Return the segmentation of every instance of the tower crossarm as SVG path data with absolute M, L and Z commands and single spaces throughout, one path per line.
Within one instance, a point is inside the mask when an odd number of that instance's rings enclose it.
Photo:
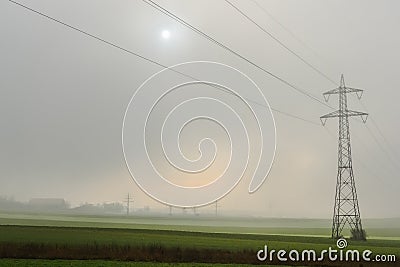
M 356 111 L 349 110 L 339 111 L 341 110 L 336 110 L 336 111 L 329 113 L 320 117 L 322 124 L 325 125 L 327 119 L 330 118 L 341 117 L 345 117 L 360 116 L 362 119 L 365 123 L 368 116 L 368 113 Z
M 328 91 L 324 93 L 323 94 L 325 101 L 328 101 L 330 96 L 331 95 L 335 94 L 339 94 L 340 92 L 349 93 L 356 93 L 358 99 L 361 99 L 362 95 L 364 90 L 356 88 L 349 87 L 343 86 L 345 87 L 339 87 Z

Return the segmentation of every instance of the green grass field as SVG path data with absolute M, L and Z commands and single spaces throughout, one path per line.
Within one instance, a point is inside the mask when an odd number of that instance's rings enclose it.
M 188 232 L 181 231 L 146 229 L 126 229 L 74 227 L 24 226 L 0 226 L 0 243 L 34 243 L 57 244 L 80 245 L 93 244 L 106 245 L 110 244 L 117 245 L 126 245 L 137 246 L 157 244 L 168 247 L 208 248 L 215 248 L 233 250 L 237 250 L 250 249 L 257 250 L 263 247 L 266 243 L 272 247 L 279 249 L 306 249 L 312 244 L 315 249 L 323 249 L 330 245 L 335 247 L 335 242 L 328 237 L 266 235 L 242 234 L 218 233 Z M 394 240 L 377 240 L 379 239 L 365 242 L 355 241 L 349 241 L 349 244 L 356 248 L 373 247 L 378 252 L 393 253 L 400 256 L 400 241 Z
M 284 219 L 274 218 L 270 219 L 256 218 L 227 218 L 203 217 L 155 216 L 152 217 L 148 216 L 143 217 L 133 216 L 129 217 L 123 216 L 76 215 L 64 214 L 57 215 L 45 214 L 30 214 L 0 213 L 0 225 L 54 226 L 67 227 L 90 227 L 107 228 L 140 229 L 171 230 L 203 232 L 232 233 L 242 233 L 270 235 L 286 235 L 315 236 L 326 237 L 330 235 L 330 220 L 316 219 Z M 381 222 L 369 219 L 364 221 L 369 239 L 387 239 L 400 240 L 400 219 L 387 219 Z
M 94 228 L 32 226 L 0 226 L 0 251 L 22 251 L 22 254 L 15 254 L 17 258 L 25 257 L 78 259 L 86 256 L 90 259 L 95 259 L 148 260 L 163 261 L 165 255 L 174 255 L 166 259 L 167 263 L 173 261 L 177 250 L 179 256 L 176 261 L 203 261 L 214 252 L 217 256 L 216 260 L 218 261 L 218 254 L 226 254 L 222 262 L 231 260 L 241 262 L 243 253 L 243 262 L 249 259 L 255 261 L 255 253 L 266 244 L 271 248 L 288 250 L 295 249 L 301 251 L 307 249 L 313 249 L 320 251 L 329 247 L 336 248 L 333 240 L 325 237 L 264 235 L 190 232 L 162 230 Z M 400 241 L 394 240 L 370 240 L 366 242 L 348 240 L 350 249 L 356 249 L 360 251 L 366 249 L 372 250 L 376 254 L 392 254 L 400 258 Z M 42 253 L 43 250 L 50 250 L 50 254 Z M 156 255 L 155 258 L 149 258 L 149 253 Z M 133 256 L 125 257 L 130 254 L 134 250 Z M 30 253 L 24 254 L 23 250 Z
M 12 266 L 19 267 L 73 267 L 133 267 L 153 267 L 151 266 L 160 267 L 175 267 L 173 266 L 182 267 L 224 267 L 233 266 L 230 264 L 222 264 L 186 263 L 167 263 L 145 262 L 131 262 L 115 261 L 93 260 L 90 261 L 86 260 L 44 260 L 22 259 L 0 259 L 0 267 L 8 267 Z M 249 267 L 255 265 L 242 264 L 238 264 L 234 266 L 241 267 Z M 272 265 L 262 265 L 268 267 L 272 267 Z
M 204 219 L 203 225 L 188 224 L 187 219 L 167 218 L 120 218 L 92 216 L 78 216 L 18 215 L 14 218 L 0 215 L 0 257 L 15 258 L 19 260 L 7 259 L 0 260 L 0 266 L 153 266 L 156 263 L 133 263 L 128 261 L 203 262 L 219 262 L 219 255 L 223 256 L 221 262 L 235 262 L 239 263 L 256 262 L 256 252 L 266 244 L 276 250 L 283 249 L 287 250 L 296 249 L 300 251 L 307 249 L 313 249 L 320 251 L 329 247 L 336 248 L 335 241 L 328 237 L 329 231 L 325 228 L 300 227 L 260 227 L 253 223 L 246 227 L 233 225 L 222 227 L 220 219 L 217 224 L 209 221 L 214 219 Z M 372 250 L 374 254 L 391 254 L 400 257 L 400 241 L 396 238 L 398 228 L 379 229 L 375 232 L 388 235 L 392 239 L 376 238 L 365 242 L 348 240 L 348 249 L 356 249 L 360 251 L 367 249 Z M 91 259 L 90 261 L 48 261 L 44 259 Z M 208 265 L 196 265 L 182 262 L 183 266 L 210 266 Z M 115 265 L 115 262 L 102 260 L 125 260 Z M 171 266 L 166 263 L 154 266 Z M 163 223 L 167 219 L 169 223 Z M 17 258 L 29 258 L 24 260 Z M 35 258 L 40 260 L 31 260 Z

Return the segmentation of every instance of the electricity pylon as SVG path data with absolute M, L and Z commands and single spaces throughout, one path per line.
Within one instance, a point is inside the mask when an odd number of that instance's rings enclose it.
M 331 94 L 339 94 L 339 109 L 335 111 L 320 117 L 322 124 L 325 125 L 327 119 L 338 117 L 339 121 L 338 161 L 338 168 L 336 189 L 333 220 L 332 231 L 332 238 L 340 238 L 342 235 L 342 231 L 345 225 L 349 225 L 351 231 L 352 237 L 356 239 L 365 240 L 365 233 L 362 227 L 358 201 L 352 165 L 349 123 L 349 117 L 354 116 L 360 116 L 365 124 L 368 114 L 363 112 L 349 110 L 347 107 L 347 93 L 356 93 L 358 98 L 361 98 L 363 90 L 349 87 L 346 87 L 343 75 L 342 75 L 339 87 L 324 93 L 323 95 L 326 101 L 328 101 Z

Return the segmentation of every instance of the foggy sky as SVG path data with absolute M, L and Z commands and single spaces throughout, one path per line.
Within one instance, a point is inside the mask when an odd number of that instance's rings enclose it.
M 87 202 L 122 201 L 128 192 L 134 194 L 135 206 L 163 207 L 139 189 L 130 176 L 124 162 L 121 145 L 121 131 L 123 115 L 133 93 L 146 79 L 161 68 L 39 16 L 6 1 L 0 1 L 0 74 L 0 110 L 0 196 L 13 196 L 18 200 L 25 201 L 35 197 L 61 197 L 75 204 Z M 365 89 L 361 105 L 353 96 L 349 98 L 349 109 L 369 112 L 386 139 L 385 141 L 370 118 L 366 124 L 383 148 L 378 145 L 365 126 L 354 120 L 350 120 L 354 172 L 362 217 L 398 217 L 399 185 L 400 128 L 398 122 L 400 92 L 400 67 L 399 2 L 394 0 L 378 1 L 257 0 L 260 4 L 306 45 L 298 41 L 251 1 L 231 0 L 239 7 L 300 55 L 339 82 L 340 74 L 344 73 L 347 86 Z M 306 97 L 201 37 L 140 1 L 47 1 L 23 2 L 43 12 L 135 52 L 168 65 L 197 60 L 215 61 L 230 65 L 247 74 L 262 90 L 272 107 L 319 123 L 319 117 L 332 110 Z M 279 113 L 274 113 L 277 129 L 277 154 L 270 174 L 261 189 L 252 195 L 247 194 L 248 181 L 244 181 L 220 202 L 221 209 L 251 212 L 254 216 L 313 217 L 331 218 L 333 206 L 337 161 L 337 120 L 328 120 L 326 128 L 289 117 Z M 322 93 L 335 87 L 242 17 L 222 0 L 193 1 L 160 0 L 159 3 L 228 46 L 292 83 L 322 98 Z M 168 30 L 172 33 L 168 40 L 161 38 L 162 30 Z M 331 97 L 329 104 L 337 107 L 337 97 Z

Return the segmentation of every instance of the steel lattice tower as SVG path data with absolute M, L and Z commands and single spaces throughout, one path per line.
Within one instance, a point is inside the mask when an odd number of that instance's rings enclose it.
M 324 126 L 327 119 L 337 117 L 339 118 L 338 162 L 338 169 L 333 219 L 332 232 L 332 238 L 340 238 L 342 235 L 342 231 L 345 225 L 349 225 L 353 238 L 364 240 L 365 238 L 365 233 L 362 228 L 360 213 L 353 171 L 352 162 L 349 123 L 349 117 L 354 116 L 360 116 L 365 124 L 368 115 L 367 113 L 349 110 L 347 107 L 347 93 L 356 93 L 359 99 L 360 99 L 364 90 L 348 87 L 346 87 L 343 75 L 341 77 L 340 86 L 323 94 L 326 101 L 328 101 L 331 94 L 339 94 L 339 109 L 335 111 L 320 117 Z

